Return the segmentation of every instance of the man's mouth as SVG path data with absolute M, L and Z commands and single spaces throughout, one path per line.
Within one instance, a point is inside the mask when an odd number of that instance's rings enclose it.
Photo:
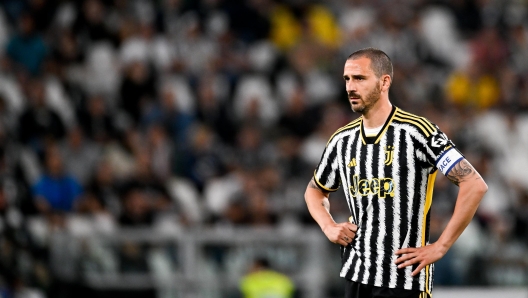
M 354 94 L 350 94 L 348 97 L 350 101 L 356 101 L 361 99 L 362 98 L 358 95 Z

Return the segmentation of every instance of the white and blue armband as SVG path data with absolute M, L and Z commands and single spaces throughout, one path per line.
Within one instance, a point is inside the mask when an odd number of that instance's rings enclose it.
M 443 174 L 447 176 L 450 171 L 458 162 L 464 158 L 464 157 L 459 151 L 452 147 L 442 153 L 438 159 L 437 158 L 436 166 Z

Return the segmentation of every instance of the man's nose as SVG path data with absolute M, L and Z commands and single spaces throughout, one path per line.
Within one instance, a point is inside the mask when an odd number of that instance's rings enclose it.
M 346 84 L 346 90 L 347 92 L 352 91 L 357 91 L 356 88 L 356 84 L 351 80 L 349 80 Z

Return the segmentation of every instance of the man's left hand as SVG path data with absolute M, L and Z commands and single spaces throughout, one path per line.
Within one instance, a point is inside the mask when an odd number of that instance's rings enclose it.
M 434 243 L 423 247 L 413 248 L 406 248 L 400 249 L 395 252 L 396 255 L 402 255 L 394 262 L 398 264 L 398 268 L 402 268 L 419 263 L 419 266 L 412 272 L 412 276 L 416 276 L 426 266 L 437 261 L 443 257 L 447 251 L 440 246 L 436 243 Z

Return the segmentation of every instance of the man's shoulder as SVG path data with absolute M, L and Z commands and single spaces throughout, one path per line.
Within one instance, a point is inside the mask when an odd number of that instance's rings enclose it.
M 398 108 L 394 115 L 393 122 L 402 125 L 404 130 L 411 130 L 416 131 L 427 138 L 433 135 L 437 134 L 438 130 L 437 126 L 425 117 L 421 116 L 402 110 Z
M 329 139 L 327 143 L 327 145 L 333 140 L 339 139 L 339 138 L 343 136 L 345 132 L 352 130 L 357 129 L 361 126 L 362 117 L 358 117 L 347 124 L 341 127 L 335 131 Z

